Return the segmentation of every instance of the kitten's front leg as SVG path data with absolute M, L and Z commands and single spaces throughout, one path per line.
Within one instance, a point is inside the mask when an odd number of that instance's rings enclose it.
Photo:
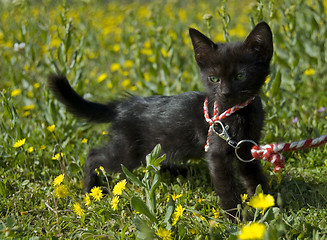
M 235 185 L 234 173 L 232 164 L 233 160 L 233 154 L 228 152 L 220 151 L 210 150 L 207 155 L 209 168 L 211 176 L 212 181 L 216 191 L 220 199 L 220 204 L 223 209 L 233 216 L 235 216 L 236 212 L 237 204 L 241 203 L 240 195 Z
M 267 179 L 262 170 L 260 161 L 258 160 L 254 160 L 256 161 L 246 163 L 239 161 L 238 163 L 240 171 L 241 176 L 243 181 L 243 185 L 247 188 L 247 193 L 251 196 L 253 196 L 258 185 L 260 184 L 264 193 L 268 193 L 269 187 Z

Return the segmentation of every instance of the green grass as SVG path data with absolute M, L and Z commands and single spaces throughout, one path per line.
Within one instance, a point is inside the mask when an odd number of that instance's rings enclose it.
M 324 109 L 327 105 L 327 47 L 327 1 L 300 0 L 282 1 L 243 1 L 232 0 L 228 1 L 129 1 L 104 3 L 87 1 L 71 1 L 56 3 L 48 0 L 40 4 L 33 1 L 1 1 L 0 6 L 0 130 L 0 239 L 69 239 L 73 238 L 90 239 L 113 239 L 158 238 L 158 229 L 170 230 L 173 239 L 236 239 L 246 221 L 229 222 L 221 209 L 218 218 L 213 209 L 219 209 L 219 198 L 215 195 L 204 160 L 189 160 L 190 170 L 187 177 L 174 177 L 158 171 L 160 159 L 156 153 L 148 156 L 147 164 L 131 173 L 107 174 L 110 191 L 121 180 L 127 178 L 127 185 L 119 199 L 118 208 L 114 210 L 111 203 L 113 196 L 111 192 L 88 206 L 84 205 L 82 191 L 83 167 L 88 150 L 107 141 L 107 136 L 102 132 L 107 130 L 107 125 L 91 125 L 72 117 L 49 93 L 46 84 L 47 76 L 54 71 L 66 74 L 77 91 L 96 101 L 106 101 L 124 97 L 127 92 L 143 96 L 158 94 L 171 95 L 194 90 L 203 90 L 188 33 L 188 27 L 196 27 L 216 41 L 243 40 L 257 21 L 264 20 L 271 26 L 274 37 L 274 54 L 270 77 L 263 89 L 262 96 L 266 113 L 266 120 L 262 143 L 295 141 L 327 134 L 327 113 Z M 286 168 L 279 174 L 274 174 L 272 165 L 264 163 L 266 171 L 270 179 L 271 191 L 278 205 L 268 209 L 264 215 L 245 203 L 240 208 L 240 214 L 254 218 L 258 222 L 265 223 L 267 228 L 264 239 L 327 239 L 327 146 L 285 154 Z M 63 172 L 66 177 L 61 185 L 68 187 L 69 195 L 59 199 L 54 193 L 53 180 Z M 180 204 L 184 213 L 173 226 L 174 212 Z M 74 203 L 79 203 L 85 214 L 80 218 L 73 210 Z M 15 148 L 14 144 L 21 139 L 26 140 L 23 146 Z M 55 124 L 53 133 L 47 128 Z M 179 196 L 176 200 L 168 196 Z M 58 159 L 52 158 L 59 153 Z

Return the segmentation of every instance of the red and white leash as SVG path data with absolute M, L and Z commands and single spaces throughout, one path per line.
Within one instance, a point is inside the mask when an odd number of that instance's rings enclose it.
M 314 139 L 309 139 L 291 143 L 275 143 L 263 145 L 259 145 L 251 140 L 242 140 L 237 143 L 231 140 L 227 132 L 227 128 L 221 122 L 221 120 L 229 116 L 239 110 L 247 106 L 255 98 L 253 97 L 245 102 L 237 105 L 227 110 L 221 114 L 219 114 L 218 105 L 217 101 L 214 104 L 214 115 L 211 119 L 209 115 L 208 104 L 208 100 L 206 97 L 204 104 L 204 116 L 210 127 L 209 126 L 207 141 L 205 147 L 206 153 L 209 149 L 210 141 L 210 136 L 213 131 L 223 139 L 230 145 L 235 149 L 235 153 L 238 159 L 245 162 L 249 162 L 258 159 L 262 159 L 271 163 L 275 166 L 274 171 L 276 172 L 284 168 L 284 161 L 283 156 L 279 153 L 317 147 L 327 143 L 327 134 Z M 251 150 L 251 153 L 254 159 L 246 160 L 243 159 L 238 155 L 237 150 L 241 144 L 246 142 L 251 143 L 254 145 Z M 222 133 L 217 133 L 213 127 L 218 123 L 222 129 Z
M 305 149 L 317 147 L 327 143 L 327 135 L 324 135 L 317 138 L 304 140 L 296 142 L 290 143 L 277 143 L 262 145 L 257 145 L 259 146 L 254 145 L 251 150 L 251 152 L 252 156 L 256 159 L 262 159 L 272 163 L 275 167 L 274 170 L 275 172 L 280 170 L 285 167 L 284 166 L 284 162 L 283 157 L 280 153 L 281 152 L 285 152 Z
M 212 118 L 211 119 L 209 115 L 208 104 L 208 99 L 206 98 L 204 102 L 204 108 L 203 106 L 204 111 L 204 115 L 207 122 L 209 123 L 210 127 L 209 126 L 207 141 L 205 147 L 205 149 L 206 153 L 209 149 L 210 139 L 209 137 L 212 132 L 214 129 L 214 125 L 222 120 L 227 117 L 239 110 L 247 106 L 255 97 L 253 97 L 245 102 L 237 105 L 227 110 L 221 114 L 219 114 L 218 105 L 218 104 L 216 101 L 214 104 L 214 113 Z

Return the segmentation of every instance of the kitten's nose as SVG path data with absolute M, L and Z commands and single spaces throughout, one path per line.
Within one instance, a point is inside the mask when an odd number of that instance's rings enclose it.
M 227 98 L 231 96 L 231 91 L 228 89 L 223 89 L 221 92 L 222 95 Z

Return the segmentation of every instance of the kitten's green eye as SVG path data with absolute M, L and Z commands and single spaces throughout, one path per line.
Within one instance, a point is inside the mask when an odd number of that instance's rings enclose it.
M 240 81 L 245 79 L 246 76 L 245 73 L 240 73 L 236 75 L 236 80 Z
M 209 76 L 208 79 L 210 81 L 216 83 L 220 81 L 220 79 L 218 77 L 214 76 Z

